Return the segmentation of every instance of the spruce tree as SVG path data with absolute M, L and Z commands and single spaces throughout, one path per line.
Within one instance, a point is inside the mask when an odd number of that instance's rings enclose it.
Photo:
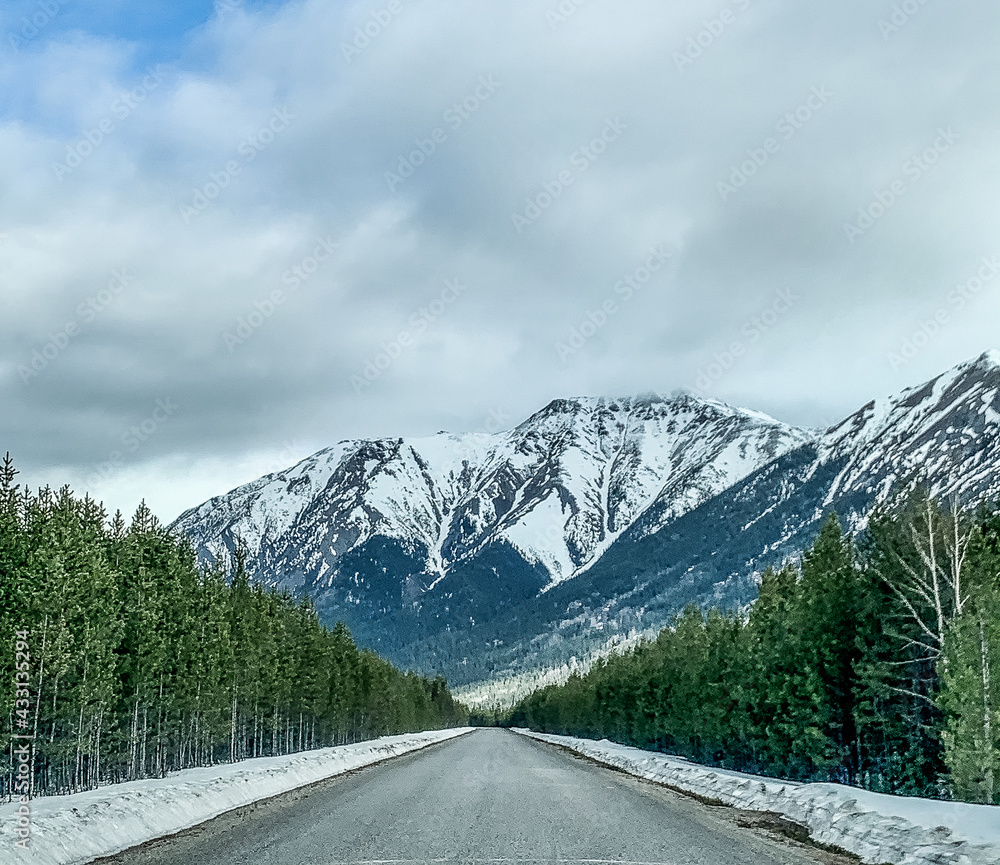
M 13 655 L 0 653 L 0 671 L 9 685 L 0 688 L 0 742 L 9 748 L 13 729 L 36 736 L 30 772 L 33 793 L 63 793 L 197 765 L 291 751 L 403 730 L 465 722 L 443 683 L 404 673 L 372 654 L 359 652 L 345 627 L 324 629 L 311 602 L 249 584 L 242 558 L 201 566 L 188 543 L 171 535 L 142 503 L 129 525 L 118 512 L 109 523 L 102 507 L 88 498 L 78 499 L 67 489 L 32 492 L 14 486 L 16 472 L 9 458 L 0 467 L 0 636 L 14 646 L 14 631 L 27 631 L 31 658 L 26 698 L 13 688 Z M 9 763 L 0 786 L 0 796 L 11 794 L 13 777 Z M 15 700 L 24 700 L 28 707 L 15 711 Z
M 796 627 L 802 658 L 819 689 L 815 699 L 817 724 L 827 742 L 817 743 L 817 751 L 809 757 L 817 769 L 829 772 L 832 779 L 851 784 L 857 776 L 858 760 L 855 719 L 856 669 L 860 654 L 857 638 L 858 617 L 860 606 L 859 581 L 850 540 L 844 536 L 838 517 L 834 513 L 827 520 L 814 544 L 803 556 L 799 589 L 801 604 Z
M 1000 684 L 996 679 L 1000 665 L 1000 516 L 984 513 L 972 537 L 965 585 L 969 596 L 961 614 L 951 621 L 942 657 L 939 663 L 941 682 L 940 704 L 945 714 L 943 737 L 949 784 L 955 798 L 988 805 L 997 802 L 1000 783 Z

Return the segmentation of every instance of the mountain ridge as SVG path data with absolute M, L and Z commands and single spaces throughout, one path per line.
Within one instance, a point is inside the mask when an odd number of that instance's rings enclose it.
M 615 398 L 583 397 L 554 400 L 508 431 L 345 441 L 185 512 L 175 524 L 206 558 L 246 543 L 251 575 L 265 583 L 312 595 L 322 616 L 346 621 L 363 641 L 402 664 L 448 674 L 458 685 L 591 655 L 595 647 L 661 626 L 686 602 L 733 607 L 750 602 L 756 593 L 755 573 L 805 548 L 826 512 L 837 509 L 853 529 L 900 484 L 922 476 L 935 492 L 981 497 L 999 494 L 1000 458 L 995 447 L 1000 425 L 1000 352 L 989 351 L 919 386 L 870 402 L 824 432 L 792 427 L 762 413 L 685 393 Z
M 422 513 L 401 514 L 394 492 L 378 477 L 370 498 L 378 500 L 378 514 L 370 513 L 373 531 L 390 531 L 397 539 L 422 542 L 428 551 L 428 572 L 444 578 L 449 563 L 474 553 L 489 537 L 468 544 L 475 529 L 492 520 L 495 529 L 535 563 L 541 561 L 557 580 L 569 578 L 594 555 L 595 543 L 614 538 L 668 488 L 673 474 L 686 471 L 685 484 L 714 492 L 746 471 L 737 463 L 749 455 L 751 467 L 812 435 L 758 413 L 687 395 L 672 396 L 646 395 L 641 397 L 556 399 L 510 430 L 492 434 L 439 433 L 430 437 L 340 441 L 284 471 L 273 473 L 182 513 L 174 525 L 183 529 L 226 504 L 252 496 L 277 480 L 287 480 L 286 494 L 266 503 L 269 519 L 254 521 L 252 510 L 239 535 L 252 554 L 258 553 L 264 541 L 253 528 L 287 532 L 311 504 L 305 498 L 327 488 L 336 473 L 352 473 L 355 489 L 371 481 L 381 468 L 395 476 L 401 467 L 425 483 Z M 716 448 L 721 466 L 699 458 L 694 465 L 676 465 L 675 455 L 647 445 L 669 436 L 673 425 L 684 420 L 717 426 L 721 444 L 737 444 L 737 452 L 727 454 Z M 579 527 L 563 555 L 555 555 L 518 518 L 546 503 L 554 491 Z M 635 490 L 614 489 L 627 460 L 640 477 L 630 478 Z M 634 422 L 668 427 L 632 436 Z M 508 506 L 491 514 L 483 495 Z M 560 519 L 554 514 L 543 522 L 544 534 Z M 587 524 L 596 538 L 589 543 L 580 536 Z M 735 441 L 744 430 L 759 441 Z M 548 466 L 543 458 L 562 446 Z M 458 513 L 467 525 L 454 526 Z M 591 429 L 581 428 L 588 421 L 597 426 Z M 712 468 L 717 477 L 703 477 Z M 644 447 L 653 453 L 637 454 Z

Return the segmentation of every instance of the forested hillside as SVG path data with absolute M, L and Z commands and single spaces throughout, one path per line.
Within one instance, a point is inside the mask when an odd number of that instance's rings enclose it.
M 1000 802 L 1000 681 L 1000 514 L 994 509 L 964 512 L 945 507 L 919 491 L 895 508 L 878 512 L 857 544 L 845 535 L 833 515 L 799 564 L 764 573 L 758 600 L 747 615 L 727 615 L 690 608 L 653 641 L 599 663 L 587 674 L 536 692 L 516 706 L 509 723 L 548 732 L 609 739 L 729 768 L 795 779 L 840 781 L 877 791 L 988 803 Z
M 463 708 L 453 702 L 445 682 L 402 673 L 369 651 L 359 651 L 346 627 L 323 628 L 309 602 L 250 585 L 241 562 L 199 568 L 189 544 L 171 534 L 142 505 L 128 525 L 118 513 L 109 521 L 100 504 L 73 496 L 68 488 L 32 493 L 13 484 L 16 473 L 8 456 L 0 472 L 0 728 L 4 757 L 0 800 L 29 786 L 34 794 L 76 791 L 107 783 L 161 775 L 170 770 L 295 751 L 390 734 L 451 726 L 465 721 Z

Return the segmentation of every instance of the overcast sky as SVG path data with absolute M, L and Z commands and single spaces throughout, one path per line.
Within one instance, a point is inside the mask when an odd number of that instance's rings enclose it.
M 10 449 L 28 484 L 73 485 L 129 512 L 144 495 L 162 519 L 344 438 L 422 435 L 514 425 L 554 397 L 694 390 L 804 426 L 826 427 L 875 396 L 891 394 L 1000 344 L 1000 147 L 998 5 L 967 0 L 848 0 L 798 3 L 763 0 L 404 0 L 272 2 L 186 0 L 5 0 L 0 13 L 0 451 Z

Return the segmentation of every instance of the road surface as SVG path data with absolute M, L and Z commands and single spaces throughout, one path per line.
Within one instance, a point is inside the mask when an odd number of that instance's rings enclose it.
M 666 789 L 596 765 L 556 747 L 530 740 L 505 730 L 486 729 L 223 816 L 184 833 L 102 861 L 111 865 L 251 865 L 445 865 L 512 865 L 638 863 L 649 865 L 808 865 L 847 861 L 759 829 L 744 827 L 753 820 L 733 809 L 706 806 Z

